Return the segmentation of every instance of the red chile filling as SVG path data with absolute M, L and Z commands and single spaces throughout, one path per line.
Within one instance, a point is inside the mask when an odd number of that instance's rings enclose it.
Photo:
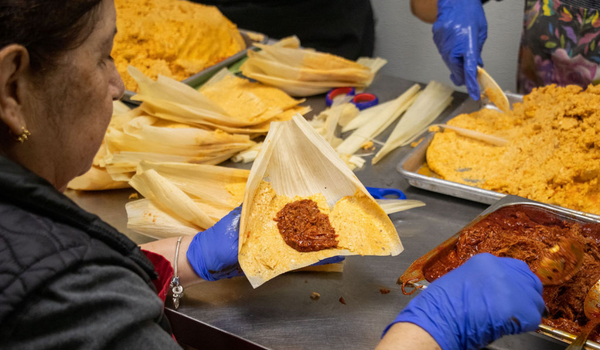
M 300 252 L 308 252 L 315 251 L 337 247 L 338 243 L 334 228 L 331 226 L 328 215 L 321 213 L 316 202 L 312 200 L 305 199 L 286 204 L 283 209 L 278 212 L 276 219 L 278 229 L 284 240 L 289 246 Z

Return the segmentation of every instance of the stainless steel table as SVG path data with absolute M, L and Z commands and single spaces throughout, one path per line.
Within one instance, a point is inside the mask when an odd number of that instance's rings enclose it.
M 181 342 L 199 349 L 272 349 L 276 350 L 331 349 L 374 349 L 383 330 L 409 302 L 411 297 L 402 295 L 401 289 L 395 282 L 405 269 L 416 259 L 455 233 L 485 209 L 485 205 L 438 194 L 410 187 L 395 169 L 397 164 L 410 149 L 406 147 L 391 153 L 374 168 L 368 162 L 365 168 L 355 173 L 366 186 L 397 188 L 404 191 L 408 198 L 424 201 L 426 206 L 391 216 L 406 250 L 397 257 L 365 257 L 355 256 L 347 258 L 343 273 L 295 272 L 278 277 L 255 290 L 243 277 L 198 285 L 185 290 L 185 296 L 178 311 L 168 310 L 175 334 Z M 138 243 L 144 243 L 152 240 L 126 229 L 126 214 L 124 206 L 133 189 L 93 193 L 66 192 L 69 196 L 85 209 L 96 214 Z M 491 349 L 564 349 L 563 345 L 534 334 L 507 337 L 490 346 Z M 378 95 L 381 102 L 395 98 L 414 83 L 402 79 L 379 75 L 368 91 Z M 439 119 L 444 119 L 467 98 L 466 94 L 456 92 L 453 104 Z M 323 97 L 308 98 L 307 102 L 316 112 L 325 108 Z M 321 298 L 315 301 L 310 298 L 312 292 L 320 292 Z M 378 139 L 385 140 L 395 125 L 393 125 Z M 381 288 L 391 289 L 389 294 L 380 293 Z M 346 304 L 338 301 L 342 296 Z

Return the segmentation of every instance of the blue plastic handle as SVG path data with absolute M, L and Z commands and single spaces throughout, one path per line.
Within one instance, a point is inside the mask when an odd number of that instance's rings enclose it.
M 407 199 L 407 198 L 403 192 L 397 189 L 389 188 L 384 188 L 366 187 L 367 191 L 376 199 Z M 387 198 L 384 196 L 395 196 L 398 198 Z

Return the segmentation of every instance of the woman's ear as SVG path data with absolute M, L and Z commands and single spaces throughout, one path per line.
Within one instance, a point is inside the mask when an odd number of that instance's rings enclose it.
M 14 135 L 19 135 L 23 133 L 23 128 L 27 128 L 26 121 L 24 114 L 24 96 L 26 89 L 26 82 L 28 78 L 28 74 L 30 61 L 27 49 L 21 45 L 12 44 L 0 49 L 0 121 L 7 126 Z

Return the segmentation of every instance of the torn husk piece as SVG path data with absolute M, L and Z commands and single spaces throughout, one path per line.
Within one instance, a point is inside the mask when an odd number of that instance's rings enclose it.
M 341 255 L 398 255 L 403 248 L 394 226 L 384 211 L 368 193 L 366 189 L 333 149 L 303 117 L 295 116 L 292 121 L 273 123 L 259 155 L 253 165 L 245 192 L 240 228 L 239 255 L 240 264 L 253 287 L 257 287 L 280 274 L 316 263 L 326 258 Z M 320 223 L 323 230 L 315 237 L 298 241 L 284 229 L 285 238 L 279 228 L 291 223 L 287 228 L 294 231 L 308 224 L 307 220 L 298 219 L 293 214 L 293 209 L 318 211 L 314 216 Z

